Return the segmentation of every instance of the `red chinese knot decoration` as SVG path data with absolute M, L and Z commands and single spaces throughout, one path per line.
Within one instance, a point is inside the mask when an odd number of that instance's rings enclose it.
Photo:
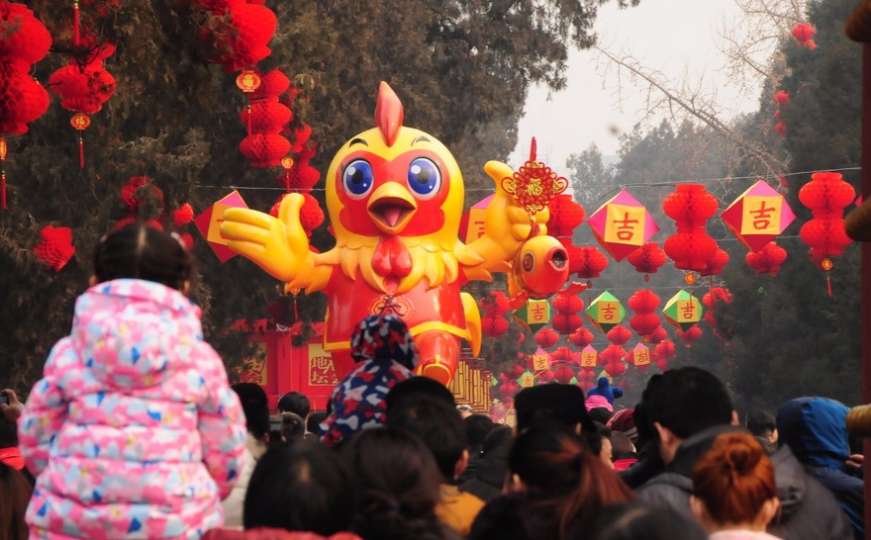
M 531 142 L 529 159 L 510 177 L 502 179 L 502 188 L 512 196 L 519 205 L 525 209 L 531 217 L 548 206 L 551 200 L 564 191 L 568 185 L 567 179 L 559 176 L 548 166 L 537 160 L 536 142 L 534 137 Z

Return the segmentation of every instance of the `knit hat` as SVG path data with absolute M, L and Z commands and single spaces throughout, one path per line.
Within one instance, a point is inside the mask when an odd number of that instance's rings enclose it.
M 594 394 L 589 396 L 586 400 L 585 405 L 588 412 L 592 410 L 597 408 L 601 408 L 605 409 L 609 412 L 613 412 L 613 405 L 608 401 L 606 397 L 599 395 Z
M 621 409 L 616 412 L 607 423 L 607 427 L 614 431 L 618 431 L 627 435 L 634 444 L 637 441 L 638 435 L 634 417 L 634 409 Z
M 389 360 L 396 362 L 411 370 L 415 368 L 418 358 L 417 351 L 411 336 L 404 321 L 398 317 L 391 315 L 377 316 L 373 315 L 362 320 L 355 329 L 351 338 L 351 354 L 355 361 L 360 362 L 371 360 L 378 362 Z
M 361 364 L 345 377 L 334 389 L 329 406 L 330 413 L 320 426 L 323 436 L 321 441 L 332 446 L 345 440 L 358 431 L 383 424 L 386 416 L 386 396 L 396 384 L 411 377 L 411 371 L 417 362 L 417 352 L 406 326 L 402 320 L 392 315 L 382 316 L 371 316 L 363 320 L 354 331 L 351 341 L 352 357 Z

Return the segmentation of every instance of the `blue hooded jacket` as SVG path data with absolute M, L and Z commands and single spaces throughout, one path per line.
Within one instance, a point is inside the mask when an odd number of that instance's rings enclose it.
M 850 455 L 849 439 L 846 428 L 847 407 L 838 401 L 819 397 L 804 397 L 791 400 L 781 407 L 777 415 L 777 425 L 780 443 L 788 444 L 797 459 L 804 465 L 806 470 L 832 491 L 850 521 L 857 539 L 864 539 L 864 481 L 850 471 L 845 463 Z
M 597 387 L 591 389 L 587 392 L 587 396 L 599 395 L 605 398 L 613 405 L 615 399 L 618 399 L 623 396 L 623 389 L 619 387 L 613 386 L 612 387 L 607 377 L 600 377 L 597 382 Z

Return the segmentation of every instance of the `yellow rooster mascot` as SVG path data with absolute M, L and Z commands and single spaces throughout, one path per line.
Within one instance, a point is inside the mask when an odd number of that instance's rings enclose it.
M 539 271 L 556 276 L 550 283 L 556 291 L 565 280 L 568 263 L 564 249 L 555 239 L 546 236 L 547 209 L 531 216 L 504 191 L 501 180 L 512 176 L 513 170 L 506 164 L 491 160 L 483 168 L 495 183 L 495 194 L 486 210 L 484 235 L 466 245 L 458 237 L 464 201 L 464 185 L 461 172 L 451 152 L 432 135 L 403 125 L 404 114 L 401 102 L 388 84 L 381 82 L 375 110 L 375 127 L 354 136 L 339 148 L 326 175 L 326 205 L 337 244 L 324 254 L 312 251 L 298 216 L 304 197 L 293 193 L 283 198 L 277 218 L 251 209 L 235 208 L 226 210 L 220 229 L 230 248 L 251 260 L 275 278 L 285 282 L 288 290 L 322 291 L 329 296 L 325 326 L 325 349 L 331 351 L 338 377 L 353 369 L 349 342 L 352 329 L 366 315 L 391 312 L 405 319 L 420 354 L 419 373 L 448 384 L 456 368 L 460 350 L 459 338 L 468 341 L 477 357 L 481 340 L 480 316 L 473 297 L 459 289 L 468 280 L 491 280 L 491 272 L 508 271 L 526 241 L 521 264 L 527 272 Z

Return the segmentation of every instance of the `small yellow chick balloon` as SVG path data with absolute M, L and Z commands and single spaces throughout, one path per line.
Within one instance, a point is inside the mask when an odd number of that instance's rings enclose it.
M 272 276 L 286 283 L 286 290 L 322 291 L 329 297 L 325 326 L 325 349 L 331 352 L 339 378 L 354 368 L 349 346 L 352 330 L 360 320 L 372 314 L 389 313 L 401 317 L 409 328 L 419 353 L 418 372 L 447 384 L 456 370 L 462 339 L 469 342 L 476 356 L 480 351 L 480 315 L 472 297 L 460 289 L 469 280 L 490 280 L 494 271 L 508 272 L 522 244 L 527 242 L 540 268 L 556 265 L 560 257 L 551 249 L 558 241 L 546 236 L 547 209 L 531 216 L 502 189 L 501 181 L 514 173 L 505 163 L 490 161 L 483 167 L 494 183 L 495 193 L 485 212 L 485 234 L 467 245 L 459 239 L 459 226 L 463 210 L 464 186 L 461 171 L 451 152 L 433 135 L 404 125 L 404 110 L 398 97 L 384 81 L 379 87 L 373 128 L 354 135 L 339 148 L 325 176 L 326 205 L 337 246 L 323 254 L 312 251 L 298 214 L 304 201 L 298 193 L 283 198 L 277 218 L 258 211 L 234 208 L 226 211 L 220 230 L 232 249 L 253 261 Z M 533 270 L 524 282 L 540 285 L 539 272 Z M 559 273 L 550 272 L 547 279 L 557 280 Z

